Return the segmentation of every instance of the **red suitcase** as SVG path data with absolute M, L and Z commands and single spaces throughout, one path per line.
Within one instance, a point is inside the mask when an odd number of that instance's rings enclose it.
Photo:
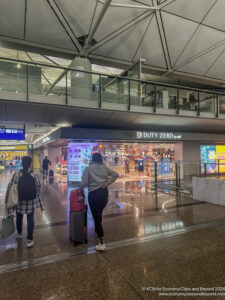
M 80 188 L 71 191 L 70 196 L 70 211 L 75 212 L 79 212 L 85 210 L 85 197 L 84 190 Z

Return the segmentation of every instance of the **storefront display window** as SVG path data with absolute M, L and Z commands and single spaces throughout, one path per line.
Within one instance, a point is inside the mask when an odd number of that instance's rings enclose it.
M 200 147 L 200 155 L 202 164 L 201 169 L 203 173 L 204 171 L 204 163 L 206 163 L 206 170 L 207 174 L 211 174 L 219 172 L 218 171 L 218 161 L 220 165 L 220 173 L 225 173 L 225 146 L 223 145 L 203 145 L 201 146 Z
M 27 155 L 27 151 L 23 150 L 16 150 L 16 148 L 22 148 L 26 149 L 26 146 L 8 146 L 10 147 L 5 146 L 1 146 L 0 153 L 0 169 L 20 169 L 22 166 L 22 158 Z M 9 149 L 12 148 L 12 150 Z
M 89 163 L 93 153 L 98 152 L 102 155 L 105 165 L 113 169 L 119 173 L 120 177 L 124 177 L 124 176 L 149 178 L 152 174 L 154 170 L 154 166 L 153 162 L 158 162 L 158 174 L 162 176 L 167 175 L 173 176 L 174 171 L 173 162 L 175 158 L 174 144 L 164 143 L 166 144 L 154 143 L 110 143 L 101 142 L 97 143 L 69 143 L 68 148 L 68 182 L 80 182 L 82 174 L 85 168 Z

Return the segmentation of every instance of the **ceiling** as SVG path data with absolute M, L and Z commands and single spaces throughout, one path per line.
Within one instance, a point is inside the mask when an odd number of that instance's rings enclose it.
M 192 117 L 161 115 L 157 114 L 146 114 L 135 112 L 123 112 L 110 110 L 60 106 L 54 105 L 24 102 L 8 101 L 1 100 L 0 103 L 0 120 L 2 120 L 0 124 L 6 124 L 5 127 L 13 122 L 13 126 L 26 124 L 26 133 L 29 134 L 26 142 L 31 143 L 38 138 L 59 127 L 68 127 L 72 125 L 79 127 L 111 129 L 140 130 L 147 130 L 181 132 L 225 133 L 224 120 Z
M 166 76 L 173 74 L 187 74 L 207 79 L 213 79 L 223 82 L 225 78 L 225 0 L 219 0 L 98 0 L 6 0 L 0 0 L 0 40 L 13 42 L 29 46 L 34 46 L 77 55 L 86 56 L 104 61 L 118 62 L 131 64 L 141 58 L 145 58 L 145 67 L 161 71 Z

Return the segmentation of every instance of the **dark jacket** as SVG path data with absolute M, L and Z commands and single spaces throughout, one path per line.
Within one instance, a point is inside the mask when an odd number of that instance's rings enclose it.
M 48 169 L 51 164 L 51 162 L 47 159 L 45 158 L 43 161 L 43 168 L 44 170 L 48 170 Z

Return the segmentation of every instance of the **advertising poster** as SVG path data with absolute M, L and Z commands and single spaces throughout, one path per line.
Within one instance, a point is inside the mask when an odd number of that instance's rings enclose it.
M 217 157 L 217 146 L 215 145 L 203 145 L 205 146 L 200 146 L 200 151 L 201 159 L 202 163 L 207 163 L 207 168 L 206 166 L 207 174 L 217 173 L 216 161 Z M 204 165 L 202 164 L 201 168 L 202 170 L 203 173 L 204 171 Z M 212 163 L 212 164 L 209 164 L 210 163 Z
M 68 146 L 68 152 L 67 156 L 68 162 L 67 170 L 68 176 L 68 181 L 75 182 L 80 182 L 84 170 L 88 165 L 91 158 L 91 154 L 92 154 L 97 145 L 97 143 L 69 143 Z
M 163 158 L 161 161 L 161 174 L 169 174 L 171 170 L 170 169 L 170 159 L 166 158 Z
M 219 160 L 220 160 L 220 172 L 223 173 L 225 172 L 225 146 L 221 146 L 217 145 L 216 148 L 216 159 Z

